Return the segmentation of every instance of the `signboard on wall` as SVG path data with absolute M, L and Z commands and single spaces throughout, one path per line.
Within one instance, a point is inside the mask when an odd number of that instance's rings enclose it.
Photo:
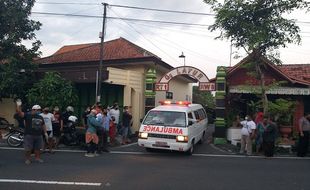
M 196 68 L 189 66 L 181 66 L 183 67 L 178 67 L 170 71 L 163 76 L 155 86 L 155 90 L 158 91 L 168 91 L 169 89 L 169 83 L 171 79 L 177 76 L 182 75 L 187 75 L 199 81 L 199 89 L 203 91 L 215 91 L 215 83 L 210 83 L 208 77 L 200 70 Z
M 215 83 L 211 83 L 209 82 L 207 83 L 199 83 L 199 90 L 202 91 L 215 91 L 216 90 L 215 85 Z

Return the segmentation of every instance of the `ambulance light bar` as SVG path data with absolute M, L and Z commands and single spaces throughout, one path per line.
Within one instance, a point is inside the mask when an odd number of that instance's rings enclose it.
M 160 101 L 158 102 L 162 105 L 182 105 L 187 106 L 192 103 L 188 101 L 179 101 L 173 102 L 166 100 L 164 101 Z

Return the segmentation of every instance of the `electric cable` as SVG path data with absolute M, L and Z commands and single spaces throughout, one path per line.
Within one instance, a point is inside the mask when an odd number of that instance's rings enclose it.
M 169 24 L 181 25 L 194 26 L 200 26 L 207 27 L 211 25 L 202 24 L 198 24 L 182 22 L 163 21 L 158 20 L 154 20 L 138 19 L 133 18 L 115 17 L 105 17 L 108 19 L 117 19 L 133 21 L 142 22 L 160 23 Z M 45 15 L 62 16 L 76 17 L 93 18 L 102 18 L 102 16 L 90 15 L 75 14 L 63 13 L 44 12 L 37 12 L 35 11 L 31 13 L 34 14 Z
M 176 59 L 172 57 L 172 56 L 168 54 L 160 48 L 150 40 L 147 38 L 140 32 L 136 29 L 130 24 L 124 20 L 122 18 L 121 20 L 125 23 L 135 31 L 139 34 L 146 40 L 159 50 L 163 53 L 165 54 L 173 60 L 176 61 Z M 118 16 L 118 14 L 111 9 L 110 9 L 114 14 Z

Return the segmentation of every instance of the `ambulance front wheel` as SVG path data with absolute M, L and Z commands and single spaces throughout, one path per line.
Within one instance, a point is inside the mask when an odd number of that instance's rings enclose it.
M 153 152 L 155 150 L 152 148 L 146 148 L 146 151 L 149 152 Z
M 191 146 L 187 152 L 185 153 L 188 155 L 192 155 L 194 151 L 194 141 L 193 143 L 192 141 Z

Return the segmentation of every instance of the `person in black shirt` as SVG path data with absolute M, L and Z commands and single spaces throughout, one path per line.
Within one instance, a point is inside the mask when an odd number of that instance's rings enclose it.
M 91 109 L 91 106 L 88 106 L 85 110 L 82 115 L 82 117 L 84 121 L 84 126 L 86 130 L 87 128 L 87 118 L 90 113 Z
M 16 113 L 14 114 L 14 118 L 18 123 L 18 127 L 24 129 L 25 127 L 24 123 L 24 119 L 20 117 L 18 113 Z
M 43 144 L 43 140 L 42 133 L 44 132 L 45 137 L 48 137 L 43 117 L 39 115 L 41 108 L 39 105 L 34 105 L 32 108 L 31 112 L 25 113 L 21 111 L 21 108 L 19 104 L 17 104 L 17 108 L 16 110 L 19 116 L 25 120 L 25 131 L 24 142 L 25 158 L 26 158 L 25 162 L 28 166 L 31 162 L 31 151 L 34 150 L 35 156 L 35 160 L 40 163 L 43 163 L 43 161 L 40 157 L 40 149 L 42 148 Z
M 130 125 L 132 117 L 131 113 L 129 112 L 129 108 L 130 107 L 126 106 L 125 105 L 122 119 L 122 138 L 123 136 L 122 140 L 122 144 L 124 144 L 128 143 L 127 136 L 128 136 L 128 132 Z
M 263 141 L 263 145 L 264 155 L 267 157 L 273 157 L 274 153 L 275 146 L 275 142 L 277 135 L 277 127 L 275 123 L 273 122 L 269 116 L 264 116 L 263 121 L 258 125 L 262 125 L 264 131 L 262 135 Z
M 69 122 L 68 118 L 72 115 L 73 115 L 74 109 L 72 106 L 68 106 L 66 109 L 66 110 L 62 115 L 63 123 L 64 127 L 68 127 L 67 126 Z

